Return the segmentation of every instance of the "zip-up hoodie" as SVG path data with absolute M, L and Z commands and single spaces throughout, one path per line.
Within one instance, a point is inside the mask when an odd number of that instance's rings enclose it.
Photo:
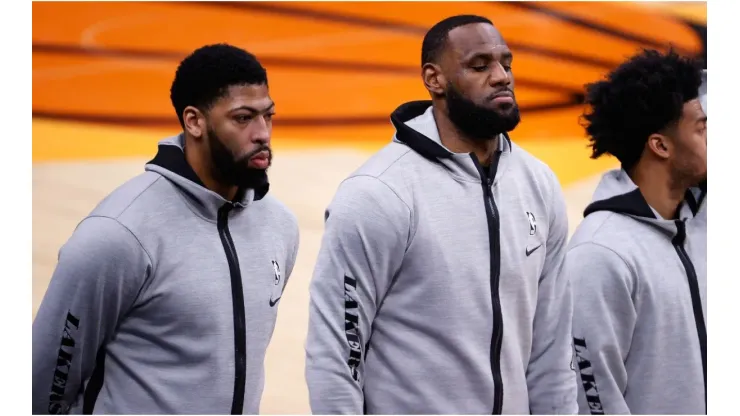
M 572 368 L 571 329 L 572 299 L 566 277 L 560 273 L 568 230 L 565 206 L 560 186 L 550 168 L 501 135 L 497 160 L 486 171 L 472 154 L 454 154 L 442 146 L 429 100 L 404 104 L 390 116 L 397 132 L 393 141 L 342 182 L 326 213 L 325 232 L 310 288 L 310 308 L 305 371 L 313 413 L 436 414 L 508 414 L 577 413 L 576 374 Z
M 297 220 L 285 206 L 269 195 L 266 177 L 261 185 L 243 192 L 232 202 L 205 188 L 184 158 L 182 134 L 160 142 L 157 156 L 145 166 L 145 172 L 122 185 L 105 198 L 79 225 L 59 253 L 58 263 L 33 325 L 33 355 L 32 410 L 34 414 L 85 413 L 127 414 L 258 413 L 264 382 L 264 356 L 275 325 L 278 301 L 293 268 L 299 240 Z
M 618 169 L 605 174 L 570 243 L 564 270 L 571 278 L 575 301 L 573 329 L 574 346 L 579 372 L 579 405 L 581 414 L 706 414 L 706 214 L 705 187 L 688 192 L 677 219 L 663 219 L 647 202 L 624 170 Z

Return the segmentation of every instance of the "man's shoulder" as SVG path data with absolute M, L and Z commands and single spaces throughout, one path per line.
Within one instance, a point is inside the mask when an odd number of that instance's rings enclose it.
M 159 187 L 157 185 L 162 176 L 153 172 L 144 172 L 128 180 L 116 188 L 100 201 L 96 207 L 91 211 L 90 216 L 99 216 L 117 219 L 121 219 L 122 215 L 127 212 L 140 210 L 142 203 L 153 202 L 148 200 L 154 189 Z
M 100 201 L 96 207 L 90 212 L 86 218 L 108 218 L 116 222 L 142 244 L 146 246 L 148 241 L 156 240 L 156 235 L 159 235 L 161 230 L 166 230 L 166 225 L 176 220 L 173 213 L 182 209 L 182 201 L 180 196 L 169 181 L 156 172 L 147 171 L 133 177 L 116 188 Z
M 608 211 L 599 211 L 590 214 L 581 220 L 570 239 L 569 251 L 579 247 L 579 251 L 591 249 L 601 250 L 606 249 L 621 257 L 626 258 L 632 256 L 635 246 L 633 239 L 635 233 L 639 233 L 641 226 L 628 216 Z
M 388 144 L 375 153 L 359 167 L 345 178 L 340 185 L 339 192 L 348 197 L 375 200 L 382 205 L 391 202 L 388 198 L 409 206 L 409 192 L 414 176 L 413 171 L 418 169 L 418 159 L 422 157 L 404 144 L 395 141 Z
M 511 141 L 511 157 L 519 164 L 527 170 L 539 176 L 549 178 L 556 177 L 551 167 L 542 160 L 531 153 L 521 146 Z
M 261 199 L 252 203 L 255 209 L 257 209 L 269 217 L 267 218 L 276 223 L 275 225 L 281 227 L 294 229 L 298 227 L 298 220 L 296 214 L 281 200 L 274 195 L 269 193 Z
M 510 166 L 505 174 L 511 176 L 513 180 L 507 182 L 513 186 L 517 186 L 518 192 L 531 198 L 531 201 L 535 201 L 545 207 L 547 212 L 551 213 L 558 212 L 554 207 L 565 203 L 561 184 L 553 169 L 544 162 L 530 153 L 519 145 L 511 143 Z
M 416 154 L 405 144 L 393 141 L 389 143 L 373 154 L 353 172 L 349 175 L 348 179 L 357 176 L 368 176 L 373 177 L 387 181 L 392 181 L 394 176 L 394 172 L 404 167 L 404 163 L 409 156 Z

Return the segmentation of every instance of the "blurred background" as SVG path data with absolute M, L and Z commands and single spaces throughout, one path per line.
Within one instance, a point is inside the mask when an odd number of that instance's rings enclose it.
M 602 172 L 618 166 L 613 159 L 591 160 L 582 128 L 578 125 L 584 84 L 596 80 L 642 46 L 666 49 L 670 43 L 684 53 L 706 57 L 706 2 L 148 2 L 33 2 L 33 312 L 34 316 L 53 272 L 59 247 L 68 239 L 78 222 L 110 191 L 143 171 L 144 163 L 154 156 L 159 139 L 179 133 L 179 123 L 169 100 L 169 88 L 178 62 L 193 50 L 208 43 L 229 42 L 256 54 L 268 71 L 271 94 L 277 105 L 273 136 L 274 164 L 270 171 L 271 191 L 295 212 L 301 225 L 301 251 L 281 305 L 278 321 L 267 358 L 262 413 L 309 413 L 303 370 L 309 284 L 322 233 L 323 212 L 341 180 L 392 139 L 393 131 L 388 115 L 402 102 L 429 98 L 421 82 L 419 63 L 422 38 L 429 26 L 450 15 L 471 13 L 491 18 L 513 51 L 517 98 L 522 110 L 522 122 L 510 137 L 547 164 L 556 172 L 566 195 L 571 232 L 576 227 Z

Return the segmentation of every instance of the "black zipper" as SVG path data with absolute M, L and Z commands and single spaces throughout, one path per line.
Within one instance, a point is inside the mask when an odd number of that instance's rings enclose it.
M 499 214 L 492 191 L 492 187 L 497 170 L 500 152 L 496 152 L 493 158 L 489 174 L 487 178 L 475 154 L 470 154 L 480 174 L 488 226 L 490 250 L 491 297 L 493 310 L 493 328 L 490 355 L 490 360 L 494 385 L 494 400 L 492 414 L 501 414 L 503 405 L 503 384 L 500 359 L 503 335 L 503 320 L 499 292 L 500 264 L 500 227 Z
M 243 414 L 243 409 L 246 379 L 246 332 L 244 298 L 240 269 L 235 247 L 228 228 L 228 215 L 233 206 L 230 202 L 220 208 L 218 212 L 217 228 L 226 254 L 230 272 L 233 310 L 235 353 L 235 373 L 234 390 L 231 408 L 231 414 Z
M 682 220 L 677 220 L 676 223 L 678 231 L 672 242 L 675 249 L 686 271 L 688 280 L 692 303 L 695 322 L 699 339 L 703 370 L 705 397 L 705 409 L 707 405 L 707 336 L 706 325 L 704 319 L 698 281 L 695 269 L 684 247 L 686 235 L 685 224 Z

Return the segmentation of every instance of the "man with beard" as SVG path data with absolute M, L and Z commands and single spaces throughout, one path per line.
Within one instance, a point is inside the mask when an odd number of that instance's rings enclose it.
M 511 141 L 507 133 L 515 128 L 520 118 L 513 90 L 512 53 L 489 19 L 466 15 L 447 18 L 430 29 L 422 44 L 422 79 L 433 100 L 404 103 L 390 115 L 396 130 L 395 139 L 342 183 L 326 212 L 325 232 L 310 288 L 310 310 L 305 369 L 313 413 L 448 414 L 514 414 L 573 413 L 577 412 L 575 374 L 572 368 L 571 329 L 572 300 L 566 276 L 559 274 L 568 230 L 564 199 L 553 171 Z
M 575 301 L 573 327 L 574 345 L 579 371 L 579 405 L 581 414 L 706 414 L 707 337 L 706 322 L 706 237 L 707 119 L 705 100 L 700 91 L 702 68 L 696 60 L 647 49 L 629 59 L 600 81 L 588 86 L 586 101 L 590 108 L 584 117 L 594 159 L 609 153 L 620 161 L 622 168 L 606 172 L 601 181 L 567 250 L 564 272 L 571 278 Z
M 295 263 L 299 238 L 296 217 L 269 193 L 266 171 L 271 162 L 270 140 L 274 105 L 269 95 L 266 71 L 252 54 L 226 44 L 204 46 L 180 62 L 171 89 L 171 100 L 184 132 L 161 142 L 156 156 L 145 167 L 145 172 L 114 190 L 81 222 L 61 250 L 55 272 L 33 324 L 33 367 L 32 410 L 34 414 L 55 413 L 157 414 L 212 413 L 229 414 L 258 413 L 264 382 L 264 356 L 276 322 L 277 304 Z

